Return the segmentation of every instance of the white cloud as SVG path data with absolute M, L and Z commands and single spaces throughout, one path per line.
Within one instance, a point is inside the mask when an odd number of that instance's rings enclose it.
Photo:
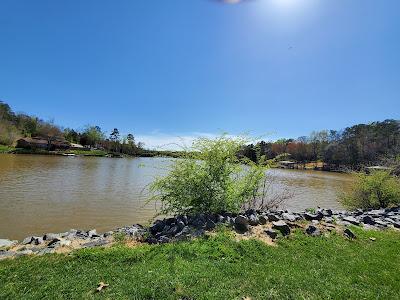
M 213 138 L 218 136 L 218 134 L 208 133 L 203 133 L 197 132 L 182 134 L 166 134 L 156 131 L 149 134 L 139 134 L 134 137 L 137 142 L 142 142 L 145 144 L 145 148 L 149 149 L 164 150 L 182 150 L 185 148 L 190 148 L 194 140 L 200 137 L 204 137 Z

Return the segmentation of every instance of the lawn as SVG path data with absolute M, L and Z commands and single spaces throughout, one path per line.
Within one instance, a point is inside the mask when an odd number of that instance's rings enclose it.
M 7 153 L 15 149 L 16 148 L 8 146 L 2 145 L 0 145 L 0 153 Z
M 259 241 L 253 240 L 236 242 L 227 232 L 189 242 L 151 246 L 147 245 L 131 248 L 124 246 L 116 246 L 105 249 L 80 250 L 70 255 L 54 255 L 39 257 L 29 257 L 0 261 L 0 299 L 89 299 L 93 298 L 116 299 L 241 299 L 245 297 L 252 299 L 399 299 L 400 291 L 400 233 L 393 231 L 366 231 L 354 228 L 358 238 L 353 241 L 334 233 L 327 237 L 314 238 L 306 236 L 301 232 L 296 232 L 289 237 L 281 239 L 276 246 L 268 246 Z M 97 285 L 101 281 L 110 285 L 101 292 L 95 292 Z M 373 242 L 370 237 L 377 238 Z

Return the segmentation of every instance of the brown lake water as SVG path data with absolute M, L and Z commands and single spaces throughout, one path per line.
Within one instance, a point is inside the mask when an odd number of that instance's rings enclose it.
M 0 238 L 21 239 L 29 235 L 38 235 L 50 232 L 63 232 L 72 228 L 81 229 L 89 229 L 96 228 L 99 232 L 106 231 L 125 225 L 139 223 L 146 224 L 155 215 L 155 204 L 147 202 L 146 186 L 153 181 L 155 177 L 165 175 L 172 159 L 160 158 L 132 158 L 114 159 L 108 158 L 74 157 L 27 155 L 15 155 L 1 154 L 0 159 Z M 337 200 L 337 193 L 348 188 L 353 179 L 351 175 L 327 172 L 273 169 L 267 172 L 274 178 L 273 188 L 275 192 L 288 188 L 294 195 L 286 204 L 286 209 L 299 210 L 317 206 L 336 209 L 342 208 Z

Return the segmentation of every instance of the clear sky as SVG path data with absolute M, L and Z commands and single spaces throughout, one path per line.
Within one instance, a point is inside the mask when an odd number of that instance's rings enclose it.
M 171 141 L 180 135 L 188 139 L 200 133 L 212 134 L 224 131 L 234 134 L 249 132 L 255 135 L 270 134 L 270 138 L 283 137 L 296 137 L 308 134 L 313 130 L 340 129 L 353 124 L 400 117 L 400 0 L 250 0 L 235 4 L 224 4 L 216 0 L 84 0 L 0 0 L 0 99 L 7 102 L 17 111 L 30 113 L 55 122 L 66 127 L 81 128 L 86 124 L 98 125 L 108 132 L 116 126 L 123 133 L 131 132 L 151 147 Z

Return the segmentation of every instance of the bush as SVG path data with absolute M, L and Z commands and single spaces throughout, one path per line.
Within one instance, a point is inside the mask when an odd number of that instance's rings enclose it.
M 230 138 L 225 135 L 215 139 L 200 138 L 193 143 L 193 148 L 186 159 L 179 159 L 174 162 L 169 173 L 166 177 L 158 178 L 152 183 L 150 189 L 153 194 L 153 199 L 160 201 L 162 205 L 161 214 L 209 213 L 226 211 L 235 212 L 239 211 L 244 204 L 257 195 L 260 184 L 265 177 L 265 167 L 255 164 L 247 159 L 239 159 L 236 154 L 248 142 L 243 138 Z
M 385 208 L 391 206 L 400 205 L 400 182 L 398 178 L 390 175 L 390 173 L 386 171 L 376 171 L 368 175 L 366 174 L 358 174 L 357 179 L 349 193 L 344 193 L 341 197 L 341 203 L 347 207 L 352 208 L 360 208 L 364 209 L 375 208 Z

